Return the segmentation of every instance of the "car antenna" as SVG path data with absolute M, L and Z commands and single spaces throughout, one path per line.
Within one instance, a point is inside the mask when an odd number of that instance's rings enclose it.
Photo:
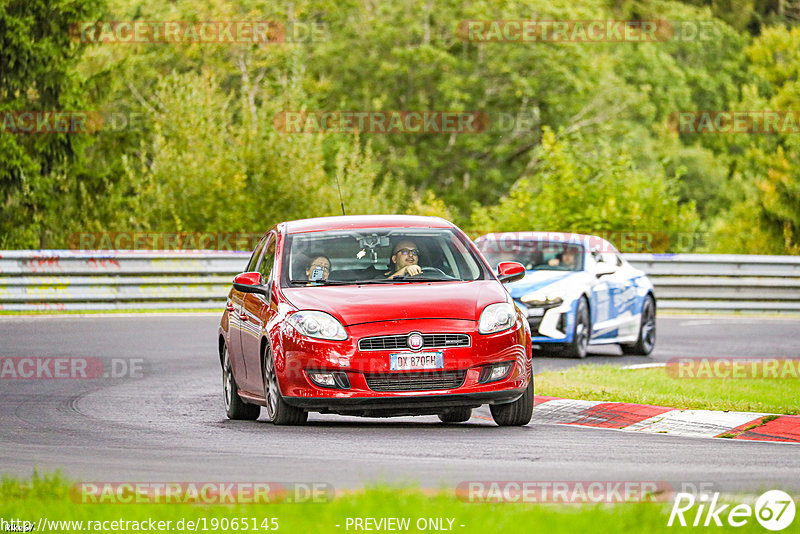
M 338 172 L 335 176 L 338 191 L 340 199 L 340 202 L 342 210 L 342 215 L 346 215 L 344 206 L 342 196 L 341 190 L 338 178 Z

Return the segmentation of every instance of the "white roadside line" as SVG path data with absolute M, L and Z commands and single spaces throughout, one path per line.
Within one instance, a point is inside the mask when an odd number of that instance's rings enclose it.
M 729 412 L 709 410 L 672 410 L 622 428 L 624 430 L 639 432 L 657 433 L 712 438 L 745 424 L 755 421 L 770 414 L 762 413 L 738 412 Z
M 621 432 L 630 433 L 631 431 L 626 428 L 614 428 L 549 422 L 551 421 L 538 421 L 535 407 L 531 426 L 541 425 L 546 426 L 568 427 L 576 429 L 604 431 Z M 770 441 L 764 440 L 739 440 L 720 438 L 716 438 L 712 441 L 723 441 L 731 444 L 735 443 L 750 444 L 777 444 L 796 447 L 799 445 L 793 442 Z M 699 436 L 695 434 L 690 434 L 684 435 L 673 432 L 660 432 L 656 433 L 646 432 L 637 432 L 637 435 L 667 436 L 676 437 L 683 439 L 694 439 L 707 441 L 710 439 L 706 436 Z
M 667 365 L 666 362 L 661 362 L 659 363 L 635 364 L 634 365 L 622 366 L 621 369 L 630 370 L 640 369 L 653 368 L 665 367 Z

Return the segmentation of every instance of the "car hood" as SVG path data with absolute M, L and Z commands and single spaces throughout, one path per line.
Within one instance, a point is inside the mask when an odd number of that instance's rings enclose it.
M 308 309 L 325 311 L 338 319 L 346 326 L 370 322 L 427 318 L 458 319 L 477 321 L 483 309 L 489 304 L 508 301 L 508 294 L 497 280 L 479 280 L 462 282 L 418 282 L 383 285 L 365 285 L 282 288 L 283 293 L 290 303 L 301 310 Z
M 526 295 L 562 281 L 566 283 L 568 278 L 574 278 L 583 273 L 579 271 L 532 270 L 527 272 L 524 278 L 514 283 L 507 284 L 508 290 L 514 299 L 520 299 Z

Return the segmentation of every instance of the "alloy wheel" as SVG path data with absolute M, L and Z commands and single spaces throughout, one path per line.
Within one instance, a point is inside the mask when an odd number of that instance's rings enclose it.
M 279 395 L 277 379 L 273 358 L 272 358 L 271 354 L 267 353 L 264 360 L 264 366 L 265 398 L 268 415 L 272 421 L 277 413 Z
M 645 308 L 643 312 L 642 327 L 642 343 L 648 352 L 652 350 L 655 342 L 656 329 L 654 307 L 651 299 L 646 299 Z
M 234 386 L 233 383 L 233 377 L 229 355 L 228 355 L 227 346 L 224 350 L 223 377 L 223 387 L 224 399 L 226 411 L 230 410 Z

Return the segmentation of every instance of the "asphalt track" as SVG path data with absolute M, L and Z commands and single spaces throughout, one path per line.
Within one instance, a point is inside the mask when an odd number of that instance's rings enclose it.
M 221 397 L 221 377 L 214 345 L 218 316 L 140 316 L 0 317 L 0 356 L 131 358 L 145 359 L 144 377 L 85 380 L 0 380 L 0 473 L 22 476 L 59 469 L 71 479 L 89 481 L 238 481 L 325 482 L 337 488 L 359 487 L 372 482 L 413 483 L 433 488 L 473 480 L 563 481 L 568 480 L 653 481 L 712 485 L 720 491 L 755 491 L 776 488 L 800 491 L 800 449 L 797 445 L 626 433 L 611 430 L 532 423 L 524 428 L 497 428 L 482 406 L 467 424 L 443 425 L 434 417 L 368 419 L 312 414 L 306 427 L 274 427 L 262 419 L 253 423 L 226 420 Z M 800 356 L 800 318 L 694 317 L 659 317 L 657 349 L 650 358 L 620 356 L 617 348 L 594 349 L 587 362 L 624 364 L 660 361 L 679 356 Z M 534 361 L 537 370 L 575 365 L 575 360 L 545 358 Z

